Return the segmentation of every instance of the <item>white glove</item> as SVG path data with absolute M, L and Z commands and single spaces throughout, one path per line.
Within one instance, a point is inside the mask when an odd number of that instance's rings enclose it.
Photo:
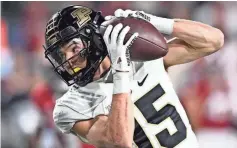
M 122 23 L 118 24 L 113 28 L 113 27 L 114 26 L 110 25 L 106 28 L 103 38 L 105 43 L 107 47 L 108 53 L 111 60 L 112 67 L 112 71 L 114 83 L 114 94 L 121 93 L 126 93 L 130 92 L 129 79 L 129 73 L 131 70 L 131 64 L 130 60 L 129 49 L 132 44 L 137 37 L 138 37 L 138 33 L 134 33 L 124 45 L 124 40 L 126 35 L 130 29 L 129 25 L 128 27 L 127 25 L 124 29 Z
M 162 33 L 170 35 L 173 31 L 173 28 L 174 20 L 172 19 L 163 18 L 154 16 L 150 14 L 148 14 L 143 11 L 133 11 L 128 9 L 128 10 L 117 9 L 114 13 L 114 16 L 107 16 L 106 15 L 105 20 L 108 20 L 107 21 L 115 18 L 116 17 L 122 17 L 126 18 L 128 17 L 132 17 L 144 20 L 152 24 L 158 30 Z
M 124 42 L 125 36 L 128 32 L 130 29 L 129 25 L 124 28 L 123 29 L 123 25 L 120 23 L 113 28 L 112 24 L 108 26 L 104 34 L 103 38 L 107 47 L 108 52 L 112 63 L 112 68 L 113 72 L 117 72 L 115 71 L 122 72 L 129 72 L 130 70 L 130 58 L 129 51 L 128 51 L 134 40 L 138 37 L 138 33 L 134 33 L 127 42 L 128 43 L 123 44 Z M 111 37 L 110 39 L 110 35 L 111 33 Z M 121 34 L 120 32 L 121 30 Z

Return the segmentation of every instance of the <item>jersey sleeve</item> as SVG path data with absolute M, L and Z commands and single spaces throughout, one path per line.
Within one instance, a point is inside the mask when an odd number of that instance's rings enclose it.
M 62 105 L 56 105 L 54 109 L 53 116 L 54 121 L 57 127 L 58 128 L 64 133 L 70 133 L 72 128 L 75 123 L 76 122 L 84 119 L 88 119 L 87 118 L 85 115 L 81 114 L 79 114 L 71 109 Z
M 78 92 L 74 90 L 70 89 L 69 91 L 56 101 L 56 104 L 53 113 L 53 118 L 56 125 L 63 133 L 72 133 L 75 135 L 71 130 L 75 123 L 79 121 L 87 120 L 91 119 L 100 114 L 107 114 L 104 109 L 104 104 L 103 102 L 105 98 L 104 96 L 94 94 L 86 92 L 87 93 Z

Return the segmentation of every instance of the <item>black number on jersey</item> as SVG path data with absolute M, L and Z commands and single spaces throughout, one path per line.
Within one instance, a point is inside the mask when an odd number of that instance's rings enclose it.
M 135 120 L 135 134 L 134 136 L 135 142 L 138 146 L 142 148 L 146 148 L 154 146 L 156 142 L 154 139 L 157 139 L 160 145 L 164 147 L 172 148 L 176 146 L 181 142 L 186 139 L 186 134 L 187 134 L 185 125 L 176 109 L 172 104 L 168 103 L 158 109 L 157 110 L 153 104 L 153 103 L 157 101 L 162 101 L 160 100 L 165 94 L 165 92 L 161 85 L 159 84 L 156 86 L 142 97 L 138 100 L 135 103 L 136 107 L 138 108 L 148 124 L 152 125 L 150 126 L 164 124 L 164 129 L 155 135 L 155 138 L 149 138 L 149 136 L 152 136 L 151 133 L 145 133 L 141 126 L 138 119 Z M 171 127 L 166 127 L 169 126 L 165 123 L 161 123 L 169 120 L 166 119 L 168 119 L 172 122 L 173 120 L 173 125 L 175 125 L 176 131 L 171 135 L 169 131 Z M 174 126 L 172 127 L 174 130 Z

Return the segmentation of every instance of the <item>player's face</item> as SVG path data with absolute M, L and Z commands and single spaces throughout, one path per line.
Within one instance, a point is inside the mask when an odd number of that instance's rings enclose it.
M 66 63 L 64 67 L 70 74 L 74 74 L 72 73 L 77 72 L 83 68 L 85 68 L 87 63 L 87 61 L 85 57 L 81 57 L 79 53 L 81 50 L 85 48 L 83 42 L 82 44 L 82 40 L 79 38 L 75 38 L 73 39 L 67 43 L 61 46 L 60 51 L 65 61 L 68 60 L 70 61 Z

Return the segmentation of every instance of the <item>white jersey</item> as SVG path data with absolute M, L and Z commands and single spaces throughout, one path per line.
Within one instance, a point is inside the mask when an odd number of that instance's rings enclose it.
M 133 74 L 131 75 L 132 81 L 132 100 L 134 104 L 135 129 L 134 134 L 134 143 L 140 148 L 157 148 L 168 147 L 183 148 L 198 147 L 196 138 L 192 130 L 185 112 L 174 90 L 171 82 L 166 71 L 165 71 L 162 58 L 156 60 L 144 62 L 132 62 L 133 68 Z M 92 119 L 101 114 L 108 115 L 111 107 L 113 88 L 113 83 L 110 82 L 111 78 L 111 74 L 109 73 L 99 80 L 91 83 L 83 87 L 78 87 L 74 85 L 59 99 L 56 101 L 56 105 L 54 109 L 54 120 L 58 128 L 65 133 L 74 133 L 71 129 L 75 123 L 79 121 Z M 87 141 L 78 135 L 84 142 Z

